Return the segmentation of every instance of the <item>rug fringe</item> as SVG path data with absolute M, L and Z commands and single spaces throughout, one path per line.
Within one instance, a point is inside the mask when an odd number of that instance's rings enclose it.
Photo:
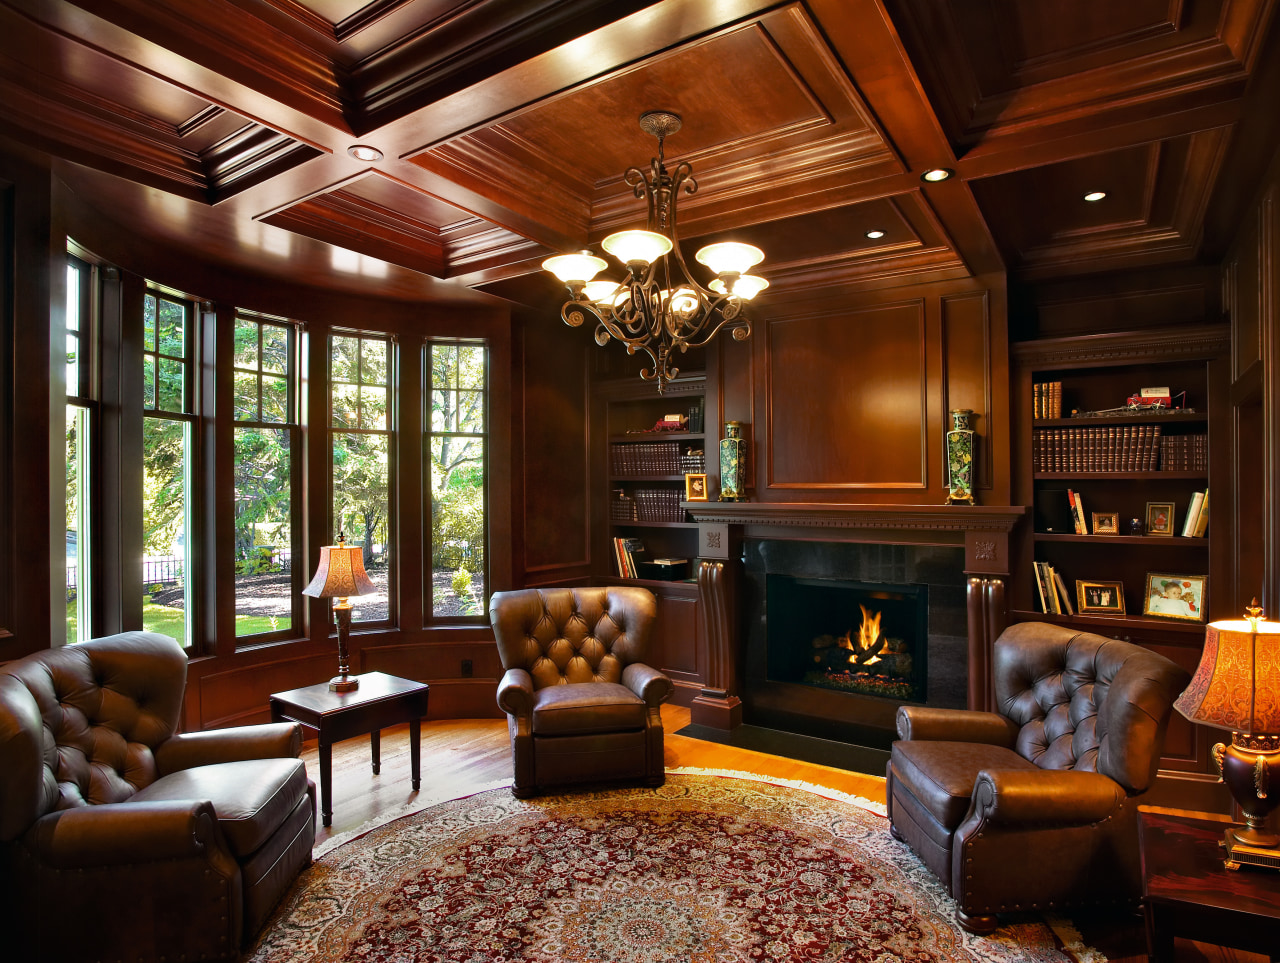
M 690 767 L 680 767 L 666 770 L 668 774 L 708 775 L 735 778 L 784 786 L 802 790 L 824 797 L 848 803 L 880 816 L 887 816 L 887 810 L 884 804 L 863 797 L 850 794 L 822 785 L 779 777 L 762 775 L 744 771 Z
M 1070 956 L 1078 963 L 1109 963 L 1107 955 L 1098 950 L 1085 944 L 1081 935 L 1072 922 L 1062 917 L 1045 915 L 1044 920 L 1060 943 L 1064 952 Z

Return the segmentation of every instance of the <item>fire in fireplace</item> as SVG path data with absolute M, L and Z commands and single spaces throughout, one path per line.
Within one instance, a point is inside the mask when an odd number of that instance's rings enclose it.
M 770 574 L 767 578 L 768 604 L 768 676 L 772 681 L 797 683 L 847 693 L 904 701 L 925 702 L 927 671 L 928 605 L 926 585 L 889 585 L 829 579 L 809 579 Z

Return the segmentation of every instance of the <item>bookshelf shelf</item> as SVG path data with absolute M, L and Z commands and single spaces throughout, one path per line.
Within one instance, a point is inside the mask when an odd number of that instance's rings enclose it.
M 1031 610 L 1010 610 L 1010 616 L 1013 620 L 1039 621 L 1073 625 L 1101 634 L 1113 634 L 1117 630 L 1140 632 L 1156 629 L 1161 632 L 1183 633 L 1203 637 L 1205 630 L 1204 624 L 1198 623 L 1133 616 L 1061 615 L 1048 614 Z
M 608 439 L 609 443 L 654 443 L 664 441 L 682 441 L 705 440 L 705 433 L 700 433 L 669 431 L 656 432 L 648 431 L 641 431 L 610 435 Z
M 1088 417 L 1072 417 L 1041 419 L 1034 419 L 1032 423 L 1033 427 L 1080 427 L 1122 425 L 1191 424 L 1208 422 L 1208 413 L 1199 412 L 1183 413 L 1177 412 L 1164 415 L 1141 414 Z
M 1207 538 L 1197 538 L 1178 536 L 1085 535 L 1061 533 L 1036 532 L 1033 536 L 1034 542 L 1069 542 L 1094 544 L 1105 543 L 1110 547 L 1151 547 L 1208 550 L 1208 542 Z
M 610 522 L 611 526 L 617 528 L 675 528 L 694 529 L 698 527 L 697 523 L 691 522 L 657 521 L 619 521 L 615 520 Z
M 1207 471 L 1155 470 L 1157 471 L 1111 471 L 1057 472 L 1035 472 L 1032 477 L 1037 480 L 1171 480 L 1204 481 L 1209 477 Z
M 609 476 L 609 482 L 629 482 L 634 481 L 638 482 L 655 481 L 674 481 L 683 482 L 685 477 L 684 474 L 653 474 L 635 473 L 637 474 L 613 475 Z

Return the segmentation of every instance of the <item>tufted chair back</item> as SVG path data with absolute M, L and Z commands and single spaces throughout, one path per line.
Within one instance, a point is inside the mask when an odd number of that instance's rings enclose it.
M 1043 769 L 1099 772 L 1115 780 L 1130 794 L 1144 792 L 1154 780 L 1169 706 L 1185 683 L 1185 673 L 1168 660 L 1138 646 L 1088 633 L 1049 632 L 1040 623 L 1021 623 L 1008 628 L 995 643 L 994 666 L 997 711 L 1019 727 L 1014 747 L 1019 754 Z
M 22 720 L 14 730 L 0 734 L 0 772 L 0 840 L 11 841 L 45 813 L 90 805 L 122 802 L 158 778 L 153 749 L 173 734 L 179 722 L 187 668 L 187 656 L 175 641 L 143 633 L 125 633 L 108 644 L 72 645 L 41 653 L 0 668 L 0 700 L 5 720 Z
M 651 625 L 656 615 L 656 604 L 651 593 L 635 586 L 560 588 L 494 593 L 489 607 L 503 669 L 524 669 L 531 675 L 534 691 L 559 684 L 600 682 L 619 683 L 626 665 L 645 661 Z

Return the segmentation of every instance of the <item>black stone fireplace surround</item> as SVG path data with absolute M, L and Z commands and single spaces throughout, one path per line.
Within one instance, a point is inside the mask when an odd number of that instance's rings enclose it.
M 886 750 L 894 737 L 894 719 L 898 705 L 919 704 L 948 708 L 965 708 L 968 683 L 966 592 L 963 546 L 748 539 L 743 544 L 743 585 L 745 652 L 740 690 L 744 723 Z M 911 689 L 910 694 L 893 695 L 843 691 L 826 682 L 814 667 L 840 661 L 833 651 L 812 641 L 818 636 L 824 643 L 861 623 L 860 605 L 865 602 L 888 617 L 885 634 L 897 637 L 910 661 L 910 671 L 892 679 L 893 687 Z M 876 673 L 871 680 L 888 680 L 890 676 Z

